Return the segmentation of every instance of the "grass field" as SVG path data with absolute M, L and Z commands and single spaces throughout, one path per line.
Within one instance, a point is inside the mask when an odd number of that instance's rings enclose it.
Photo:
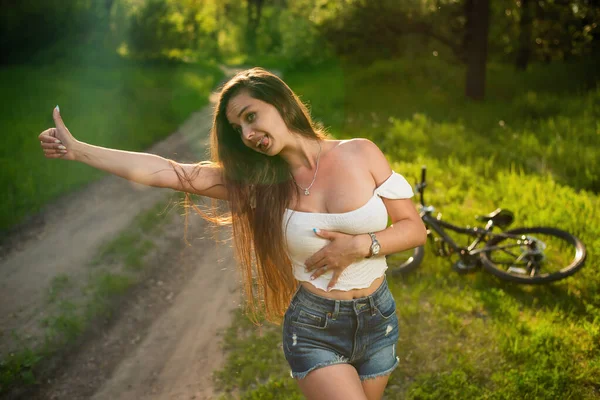
M 385 61 L 366 68 L 343 68 L 335 65 L 317 71 L 288 73 L 286 81 L 311 105 L 314 116 L 325 124 L 335 138 L 368 137 L 378 144 L 387 155 L 394 169 L 415 183 L 422 165 L 428 165 L 428 199 L 447 220 L 466 225 L 475 225 L 475 215 L 489 212 L 500 206 L 512 210 L 516 216 L 515 226 L 554 225 L 577 235 L 586 243 L 589 253 L 586 266 L 574 276 L 555 284 L 531 287 L 503 282 L 483 271 L 461 276 L 451 271 L 449 260 L 435 257 L 429 246 L 422 266 L 408 277 L 388 280 L 399 310 L 400 338 L 398 349 L 401 365 L 392 375 L 385 395 L 390 399 L 591 399 L 600 397 L 600 273 L 598 269 L 600 242 L 600 163 L 600 89 L 590 86 L 590 74 L 585 65 L 534 66 L 526 73 L 515 73 L 511 67 L 490 66 L 486 103 L 477 104 L 462 99 L 463 70 L 459 67 L 415 61 Z M 241 313 L 224 337 L 228 356 L 226 366 L 214 376 L 228 399 L 234 391 L 244 399 L 302 399 L 290 375 L 281 350 L 280 328 L 266 324 L 260 328 L 253 327 Z
M 4 189 L 0 201 L 0 232 L 5 231 L 55 198 L 101 176 L 100 172 L 76 163 L 53 162 L 44 158 L 37 137 L 40 132 L 53 126 L 52 110 L 58 103 L 65 123 L 76 138 L 93 144 L 135 151 L 142 150 L 172 133 L 189 114 L 207 104 L 209 93 L 223 76 L 218 68 L 210 65 L 152 66 L 137 65 L 132 63 L 115 65 L 72 65 L 63 62 L 41 66 L 14 66 L 0 69 L 0 91 L 7 100 L 0 116 L 0 129 L 4 133 L 0 150 L 0 184 Z
M 474 216 L 502 206 L 516 212 L 515 226 L 549 225 L 559 227 L 581 237 L 590 252 L 586 265 L 575 277 L 550 285 L 531 287 L 505 283 L 482 271 L 465 276 L 451 272 L 449 260 L 436 258 L 428 247 L 424 264 L 414 273 L 402 279 L 390 279 L 390 287 L 397 301 L 401 332 L 398 351 L 402 364 L 392 375 L 386 394 L 390 399 L 591 399 L 600 396 L 600 273 L 597 269 L 600 245 L 600 89 L 591 83 L 594 77 L 588 64 L 533 66 L 527 72 L 517 73 L 510 67 L 490 64 L 486 102 L 470 103 L 463 98 L 464 71 L 461 67 L 420 60 L 402 61 L 390 60 L 362 68 L 334 64 L 310 71 L 287 71 L 285 80 L 309 103 L 316 118 L 324 123 L 335 138 L 369 137 L 383 149 L 395 170 L 414 183 L 423 164 L 428 166 L 428 199 L 449 221 L 474 225 Z M 221 76 L 215 67 L 134 66 L 100 67 L 49 65 L 41 68 L 21 67 L 0 70 L 0 88 L 10 102 L 1 113 L 0 124 L 5 134 L 0 154 L 1 182 L 5 187 L 0 216 L 0 231 L 7 229 L 54 198 L 101 175 L 84 165 L 47 161 L 42 155 L 35 137 L 52 124 L 51 110 L 58 102 L 67 125 L 77 138 L 95 144 L 139 151 L 172 132 L 184 118 L 205 103 L 207 94 Z M 301 399 L 282 356 L 279 326 L 253 327 L 242 314 L 224 335 L 228 358 L 225 367 L 216 373 L 216 381 L 226 394 L 236 392 L 244 399 Z M 58 292 L 69 280 L 60 278 L 52 288 Z

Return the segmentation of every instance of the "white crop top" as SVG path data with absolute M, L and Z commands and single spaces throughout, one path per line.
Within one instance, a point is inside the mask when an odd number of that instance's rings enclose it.
M 315 213 L 296 211 L 287 209 L 284 213 L 284 228 L 286 236 L 288 250 L 292 263 L 293 272 L 296 280 L 309 282 L 319 289 L 325 290 L 333 275 L 333 271 L 328 271 L 311 282 L 310 277 L 314 271 L 310 273 L 304 272 L 304 262 L 311 256 L 330 242 L 318 236 L 313 232 L 313 228 L 336 231 L 354 235 L 380 231 L 387 227 L 388 216 L 387 211 L 381 197 L 392 199 L 400 199 L 411 198 L 413 194 L 412 187 L 402 175 L 392 172 L 391 176 L 378 187 L 374 191 L 373 197 L 364 205 L 352 211 L 343 213 Z M 344 269 L 333 289 L 345 291 L 369 287 L 373 281 L 384 274 L 388 267 L 385 256 L 378 256 L 363 259 L 353 263 Z

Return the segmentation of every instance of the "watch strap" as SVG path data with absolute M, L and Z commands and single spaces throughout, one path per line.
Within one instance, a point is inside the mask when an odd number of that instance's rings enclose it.
M 366 257 L 369 258 L 373 256 L 373 249 L 376 244 L 379 245 L 379 243 L 374 233 L 370 232 L 368 233 L 371 239 L 371 245 L 369 249 L 369 255 Z

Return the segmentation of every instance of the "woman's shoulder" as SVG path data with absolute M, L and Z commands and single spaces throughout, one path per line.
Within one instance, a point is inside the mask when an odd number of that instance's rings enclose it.
M 329 150 L 334 150 L 340 155 L 349 155 L 362 157 L 373 156 L 369 153 L 373 153 L 379 151 L 378 147 L 370 140 L 365 138 L 351 138 L 353 139 L 335 140 L 325 140 L 328 144 Z
M 375 143 L 370 140 L 366 138 L 351 138 L 353 139 L 337 140 L 333 140 L 330 142 L 334 143 L 335 147 L 343 148 L 347 152 L 351 152 L 355 154 L 361 154 L 365 156 L 374 156 L 370 153 L 381 153 L 381 151 Z
M 351 139 L 338 141 L 337 147 L 344 156 L 351 158 L 353 163 L 358 163 L 368 168 L 376 183 L 378 185 L 385 181 L 390 176 L 392 171 L 390 165 L 381 149 L 376 144 L 370 140 L 365 138 L 355 138 Z

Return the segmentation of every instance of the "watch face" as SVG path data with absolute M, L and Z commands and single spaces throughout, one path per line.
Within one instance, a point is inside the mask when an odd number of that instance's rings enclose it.
M 375 243 L 372 248 L 372 251 L 373 255 L 377 255 L 379 253 L 380 249 L 380 245 L 377 243 Z

